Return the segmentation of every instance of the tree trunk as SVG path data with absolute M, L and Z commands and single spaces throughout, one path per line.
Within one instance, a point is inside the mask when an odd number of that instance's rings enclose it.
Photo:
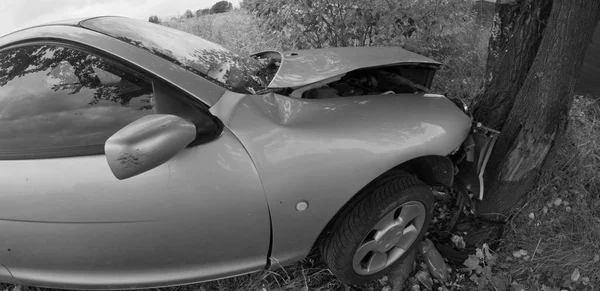
M 504 218 L 511 210 L 537 182 L 539 174 L 553 147 L 566 130 L 569 110 L 572 103 L 574 87 L 588 46 L 598 22 L 600 13 L 600 0 L 525 0 L 510 4 L 498 4 L 497 11 L 502 21 L 499 26 L 501 32 L 495 40 L 493 35 L 490 41 L 492 55 L 488 58 L 489 76 L 484 95 L 475 102 L 474 114 L 477 119 L 502 131 L 491 157 L 484 176 L 486 191 L 484 200 L 477 205 L 477 211 L 482 216 L 497 220 Z M 549 16 L 544 29 L 544 16 Z
M 552 0 L 519 0 L 507 2 L 497 1 L 492 32 L 489 43 L 484 88 L 484 92 L 475 97 L 473 113 L 477 120 L 492 128 L 501 129 L 509 114 L 516 96 L 524 81 L 538 51 L 546 24 L 549 17 L 552 5 Z

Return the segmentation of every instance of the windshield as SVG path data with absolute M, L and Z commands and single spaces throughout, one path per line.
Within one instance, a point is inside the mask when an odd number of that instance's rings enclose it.
M 240 93 L 260 93 L 265 90 L 273 75 L 264 73 L 269 64 L 250 57 L 241 56 L 219 45 L 188 33 L 145 21 L 120 17 L 102 17 L 87 20 L 80 23 L 84 27 L 110 36 L 129 43 L 157 55 L 218 84 L 232 91 Z

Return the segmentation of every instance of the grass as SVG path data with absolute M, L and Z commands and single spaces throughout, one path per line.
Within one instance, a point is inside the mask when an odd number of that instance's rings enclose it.
M 505 274 L 509 281 L 523 285 L 526 290 L 558 290 L 565 284 L 584 290 L 594 290 L 589 286 L 600 286 L 600 98 L 587 95 L 575 98 L 568 131 L 550 167 L 544 172 L 537 188 L 529 194 L 527 203 L 514 213 L 508 223 L 497 253 L 499 257 L 495 272 Z M 445 48 L 434 51 L 422 51 L 423 40 L 402 43 L 409 49 L 428 54 L 446 65 L 439 72 L 434 85 L 436 91 L 470 99 L 480 88 L 485 68 L 489 30 L 484 26 L 471 26 L 468 30 L 458 31 L 442 41 Z M 262 271 L 247 275 L 198 284 L 160 289 L 166 291 L 225 290 L 350 290 L 333 276 L 321 260 L 317 252 L 313 252 L 307 259 L 285 268 L 273 271 Z M 171 20 L 163 24 L 198 35 L 238 52 L 245 54 L 268 49 L 281 49 L 277 41 L 261 31 L 256 18 L 240 9 L 227 13 L 183 20 Z M 364 290 L 385 290 L 385 283 L 375 282 L 370 285 L 364 286 Z M 528 256 L 515 257 L 514 251 L 527 250 Z M 0 285 L 0 290 L 13 290 L 16 286 Z M 576 269 L 581 276 L 575 281 L 570 279 Z M 28 288 L 36 291 L 41 288 Z

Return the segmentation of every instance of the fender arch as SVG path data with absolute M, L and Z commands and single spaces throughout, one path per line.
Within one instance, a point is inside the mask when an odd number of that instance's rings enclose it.
M 347 201 L 343 206 L 338 209 L 336 213 L 322 230 L 317 238 L 313 243 L 311 248 L 311 252 L 319 247 L 324 236 L 328 234 L 332 224 L 339 216 L 347 206 L 353 204 L 354 201 L 361 198 L 361 194 L 363 190 L 384 177 L 395 171 L 404 172 L 414 175 L 426 184 L 430 186 L 445 186 L 450 187 L 454 184 L 455 167 L 451 159 L 447 156 L 432 155 L 428 155 L 411 159 L 393 167 L 376 177 L 364 186 Z

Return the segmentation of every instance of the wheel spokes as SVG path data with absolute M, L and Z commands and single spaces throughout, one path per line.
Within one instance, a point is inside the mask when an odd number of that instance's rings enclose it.
M 374 240 L 368 241 L 370 242 L 365 243 L 358 248 L 354 256 L 354 262 L 356 265 L 360 264 L 361 260 L 362 262 L 368 254 L 375 251 L 378 243 Z
M 404 226 L 421 214 L 422 210 L 420 206 L 418 205 L 412 204 L 408 204 L 404 206 L 403 206 L 400 213 L 398 220 L 399 220 L 400 224 Z
M 410 225 L 409 225 L 405 228 L 401 238 L 395 246 L 403 250 L 407 250 L 415 240 L 419 233 L 419 230 L 412 224 Z
M 390 262 L 394 262 L 400 258 L 401 256 L 405 254 L 406 250 L 401 248 L 395 247 L 391 249 L 388 254 L 388 261 Z
M 352 262 L 354 271 L 358 274 L 363 275 L 368 275 L 377 273 L 389 266 L 401 258 L 416 240 L 417 237 L 422 230 L 424 221 L 426 217 L 426 210 L 423 204 L 417 201 L 409 201 L 390 211 L 382 218 L 377 223 L 366 235 L 354 254 Z
M 376 225 L 375 225 L 374 229 L 381 231 L 391 227 L 392 226 L 397 223 L 397 220 L 395 218 L 395 211 L 393 211 L 380 220 L 380 222 Z
M 382 269 L 387 265 L 388 257 L 387 253 L 383 252 L 374 252 L 372 256 L 370 258 L 367 263 L 367 271 L 370 272 L 375 272 Z

